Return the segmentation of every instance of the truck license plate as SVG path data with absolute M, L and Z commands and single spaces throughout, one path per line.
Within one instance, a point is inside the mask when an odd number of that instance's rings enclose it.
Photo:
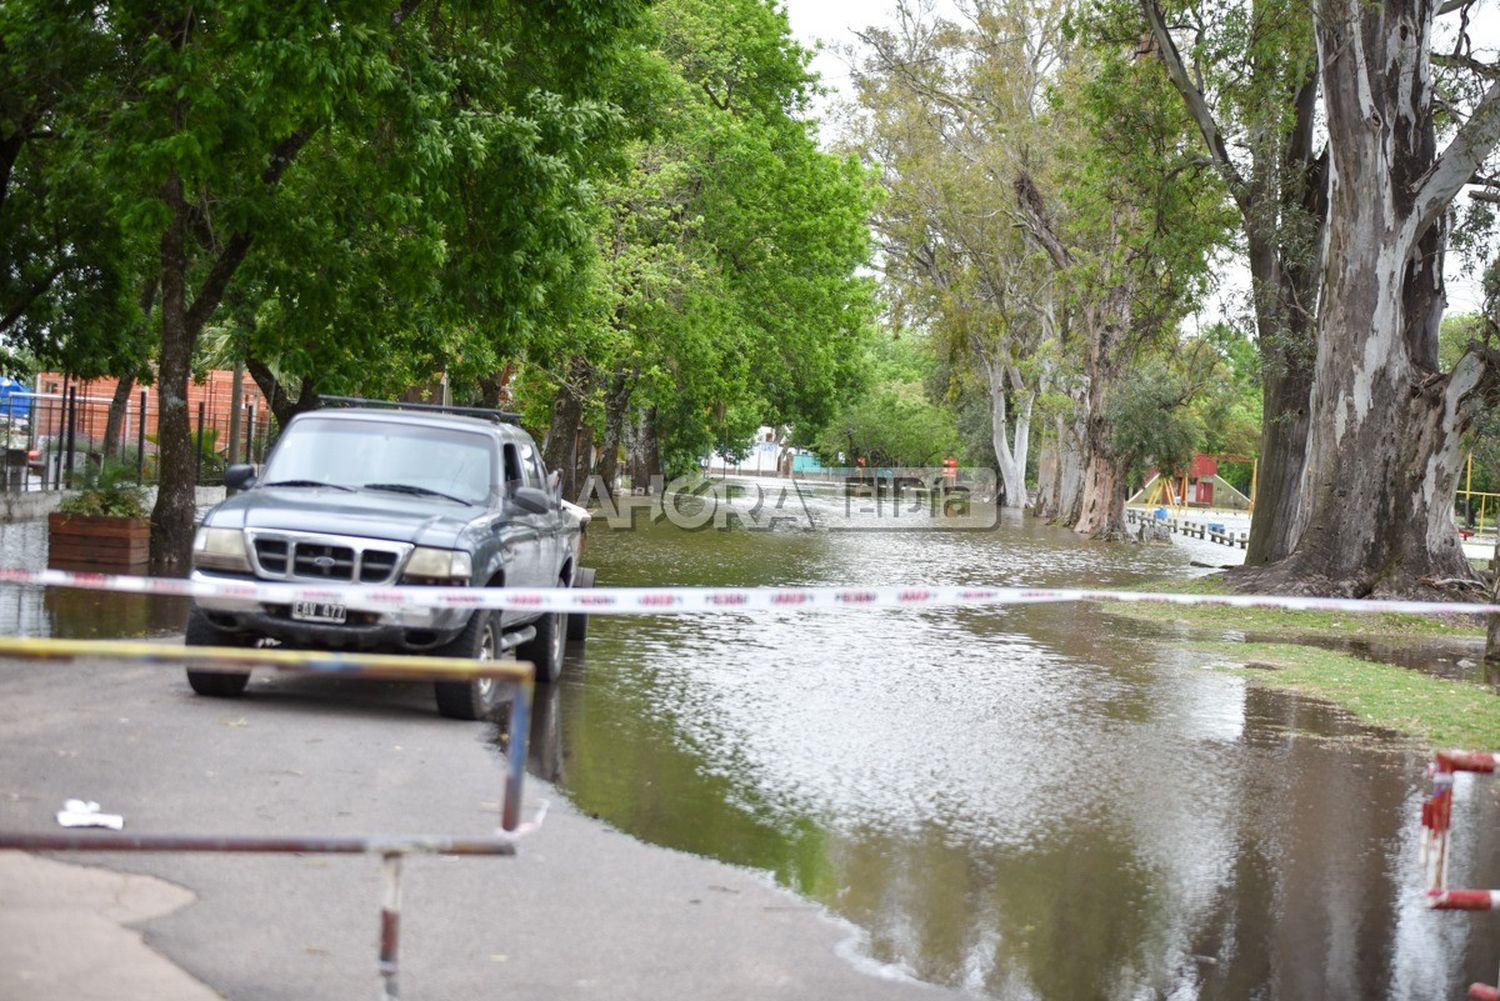
M 291 613 L 292 618 L 300 621 L 341 624 L 347 621 L 347 609 L 345 605 L 332 603 L 298 601 L 293 603 Z

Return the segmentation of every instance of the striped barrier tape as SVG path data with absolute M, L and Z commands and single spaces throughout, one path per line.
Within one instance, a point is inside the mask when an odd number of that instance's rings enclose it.
M 576 589 L 564 588 L 493 588 L 421 586 L 316 585 L 249 580 L 159 578 L 0 567 L 0 583 L 47 586 L 193 598 L 224 598 L 283 605 L 295 602 L 341 603 L 351 610 L 380 612 L 439 607 L 535 610 L 597 614 L 676 614 L 764 610 L 1029 604 L 1076 602 L 1131 602 L 1292 611 L 1325 611 L 1358 614 L 1475 615 L 1500 614 L 1500 606 L 1469 603 L 1251 595 L 1218 595 L 1053 588 L 935 586 L 915 587 L 762 587 L 740 588 L 698 587 Z

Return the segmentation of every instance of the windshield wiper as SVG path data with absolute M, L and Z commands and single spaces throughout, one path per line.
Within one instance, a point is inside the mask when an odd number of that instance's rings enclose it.
M 439 491 L 417 485 L 398 483 L 366 483 L 363 488 L 373 490 L 381 490 L 409 494 L 419 496 L 435 496 L 468 506 L 470 502 L 456 496 Z
M 293 487 L 330 488 L 354 493 L 354 488 L 344 485 L 308 479 L 290 479 L 279 481 L 269 482 L 261 485 L 269 487 Z

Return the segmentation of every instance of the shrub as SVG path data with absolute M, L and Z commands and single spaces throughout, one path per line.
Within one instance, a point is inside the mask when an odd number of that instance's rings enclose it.
M 133 467 L 107 458 L 101 465 L 85 464 L 82 477 L 82 487 L 79 493 L 66 499 L 58 508 L 61 513 L 74 516 L 105 516 L 135 518 L 143 517 L 146 511 L 145 491 L 134 482 L 135 471 Z

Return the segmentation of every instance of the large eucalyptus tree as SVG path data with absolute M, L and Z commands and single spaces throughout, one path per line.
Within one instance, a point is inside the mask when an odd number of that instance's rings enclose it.
M 1379 5 L 1357 0 L 1317 0 L 1314 11 L 1329 143 L 1329 191 L 1318 321 L 1318 344 L 1300 536 L 1292 555 L 1250 577 L 1254 583 L 1282 588 L 1356 595 L 1407 594 L 1474 577 L 1453 527 L 1452 503 L 1460 470 L 1459 439 L 1478 409 L 1500 403 L 1500 352 L 1476 343 L 1445 373 L 1438 362 L 1439 329 L 1445 303 L 1444 264 L 1449 206 L 1500 141 L 1500 86 L 1495 67 L 1480 67 L 1493 80 L 1467 113 L 1437 99 L 1433 67 L 1435 3 L 1431 0 L 1393 0 Z M 1439 131 L 1452 135 L 1440 150 Z

